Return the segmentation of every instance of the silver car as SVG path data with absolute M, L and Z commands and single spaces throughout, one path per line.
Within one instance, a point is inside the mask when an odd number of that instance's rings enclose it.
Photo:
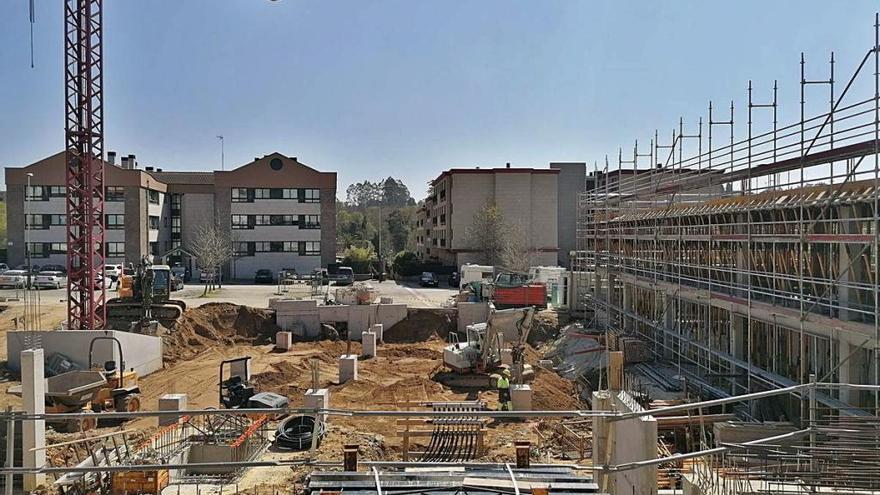
M 67 285 L 67 277 L 63 272 L 55 271 L 45 271 L 37 274 L 33 279 L 33 286 L 36 288 L 40 288 L 59 289 Z
M 27 282 L 27 271 L 23 270 L 8 270 L 1 274 L 0 275 L 0 288 L 23 288 Z

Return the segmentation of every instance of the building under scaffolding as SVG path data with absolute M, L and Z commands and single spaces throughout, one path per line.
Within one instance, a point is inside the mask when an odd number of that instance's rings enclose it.
M 807 382 L 812 373 L 821 381 L 880 384 L 878 308 L 878 202 L 880 198 L 880 45 L 876 20 L 872 45 L 848 79 L 836 82 L 834 54 L 827 79 L 809 80 L 803 55 L 801 59 L 800 120 L 787 125 L 778 124 L 777 84 L 759 101 L 749 81 L 745 109 L 738 111 L 733 102 L 721 112 L 710 103 L 707 116 L 686 129 L 682 119 L 667 142 L 656 133 L 649 146 L 618 153 L 616 168 L 607 158 L 602 168 L 596 167 L 579 199 L 578 242 L 574 268 L 580 303 L 600 329 L 641 338 L 651 346 L 655 357 L 673 364 L 680 378 L 722 397 Z M 819 406 L 850 416 L 880 409 L 880 398 L 875 392 L 842 390 L 819 396 Z M 754 404 L 742 413 L 755 419 L 798 419 L 806 413 L 804 399 L 776 400 Z M 809 118 L 807 99 L 821 92 L 824 110 Z M 746 136 L 735 137 L 734 129 L 746 129 Z

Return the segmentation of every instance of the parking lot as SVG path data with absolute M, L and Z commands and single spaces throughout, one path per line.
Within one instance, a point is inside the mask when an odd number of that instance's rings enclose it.
M 183 300 L 190 307 L 195 307 L 212 302 L 228 302 L 255 307 L 268 307 L 269 298 L 279 296 L 305 298 L 311 298 L 311 285 L 301 284 L 288 286 L 279 294 L 277 285 L 264 285 L 225 283 L 222 288 L 204 296 L 204 286 L 197 284 L 187 284 L 183 289 L 172 294 L 172 298 Z M 365 282 L 378 290 L 380 296 L 391 297 L 395 303 L 404 303 L 412 307 L 443 307 L 458 290 L 449 288 L 444 280 L 439 288 L 424 288 L 419 286 L 417 282 L 398 282 L 390 280 L 380 283 L 376 280 Z M 43 289 L 38 291 L 40 304 L 47 309 L 52 306 L 66 307 L 66 289 Z M 21 297 L 20 293 L 10 289 L 0 289 L 0 300 Z M 332 284 L 323 287 L 324 293 L 315 297 L 322 300 L 326 293 L 332 299 L 337 287 Z M 116 286 L 107 293 L 108 299 L 116 296 Z M 14 306 L 22 302 L 11 300 L 6 304 Z

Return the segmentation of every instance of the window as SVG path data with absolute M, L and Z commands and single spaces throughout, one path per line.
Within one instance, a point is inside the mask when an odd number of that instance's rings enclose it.
M 302 254 L 308 256 L 320 255 L 320 241 L 302 241 L 303 247 Z
M 171 229 L 172 233 L 180 233 L 181 229 L 181 221 L 180 217 L 173 217 L 171 220 Z
M 235 256 L 254 256 L 254 242 L 236 242 L 234 248 L 234 252 Z
M 270 243 L 265 241 L 257 241 L 259 242 L 254 242 L 254 252 L 269 252 L 270 248 Z
M 284 244 L 286 243 L 279 241 L 272 241 L 270 242 L 269 243 L 270 247 L 269 251 L 272 252 L 284 252 Z
M 320 189 L 303 189 L 303 196 L 300 200 L 301 202 L 310 203 L 316 203 L 320 202 Z
M 148 198 L 149 203 L 154 204 L 159 204 L 160 200 L 160 195 L 159 191 L 151 190 L 147 190 Z
M 171 204 L 171 208 L 174 209 L 180 209 L 181 207 L 181 194 L 171 194 L 170 196 Z
M 288 226 L 296 224 L 296 217 L 292 215 L 270 215 L 269 224 L 275 226 Z
M 44 221 L 44 215 L 34 215 L 26 215 L 26 228 L 29 230 L 45 230 L 49 228 L 48 223 Z
M 62 226 L 66 225 L 66 214 L 52 214 L 48 215 L 49 219 L 49 226 Z
M 261 188 L 257 189 L 253 189 L 254 193 L 253 195 L 254 199 L 270 199 L 270 189 L 266 188 Z
M 286 188 L 281 191 L 283 191 L 282 196 L 283 199 L 298 199 L 298 191 L 299 190 L 295 189 Z
M 49 252 L 52 254 L 67 254 L 67 243 L 51 243 L 49 246 Z
M 106 186 L 105 189 L 105 201 L 110 202 L 118 202 L 124 200 L 124 187 L 118 186 Z
M 440 225 L 446 225 L 446 216 L 445 214 L 441 214 L 440 217 Z
M 48 193 L 43 186 L 31 186 L 26 188 L 26 200 L 31 201 L 48 201 Z
M 149 229 L 152 230 L 158 230 L 160 227 L 160 217 L 151 215 L 149 217 Z
M 66 197 L 66 186 L 47 186 L 46 188 L 49 197 L 52 198 L 58 198 L 58 197 L 62 198 Z
M 254 218 L 254 225 L 259 226 L 265 226 L 270 225 L 270 215 L 255 215 Z
M 123 257 L 125 250 L 124 246 L 124 242 L 107 242 L 105 250 L 105 257 L 111 258 L 114 257 Z
M 105 218 L 105 226 L 106 230 L 120 230 L 124 229 L 124 214 L 108 214 Z
M 30 243 L 29 250 L 31 258 L 43 258 L 48 257 L 49 253 L 49 249 L 50 245 L 47 243 Z
M 246 202 L 253 202 L 254 197 L 252 191 L 246 188 L 232 188 L 232 202 L 239 202 L 237 203 Z
M 320 229 L 320 215 L 300 215 L 299 226 L 300 229 Z
M 232 215 L 232 229 L 236 230 L 247 229 L 253 229 L 253 224 L 249 225 L 248 220 L 248 215 Z

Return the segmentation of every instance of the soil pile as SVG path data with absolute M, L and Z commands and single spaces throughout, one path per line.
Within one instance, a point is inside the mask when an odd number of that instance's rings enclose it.
M 449 332 L 457 330 L 457 320 L 455 311 L 443 309 L 415 308 L 409 310 L 406 318 L 383 332 L 383 341 L 390 343 L 408 343 L 425 342 L 436 336 L 445 341 Z
M 542 344 L 549 341 L 554 340 L 558 337 L 561 327 L 566 324 L 568 318 L 564 316 L 560 317 L 559 313 L 553 310 L 543 310 L 537 312 L 535 315 L 532 329 L 527 340 L 530 345 L 537 348 Z
M 266 309 L 260 309 L 228 303 L 211 303 L 185 311 L 180 320 L 176 322 L 164 338 L 164 360 L 170 363 L 189 358 L 212 346 L 245 343 L 256 345 L 272 343 L 276 333 L 281 329 L 275 324 L 273 312 Z
M 576 410 L 581 408 L 573 382 L 563 378 L 551 371 L 540 368 L 535 369 L 536 375 L 534 381 L 530 384 L 533 391 L 533 409 L 538 410 Z

